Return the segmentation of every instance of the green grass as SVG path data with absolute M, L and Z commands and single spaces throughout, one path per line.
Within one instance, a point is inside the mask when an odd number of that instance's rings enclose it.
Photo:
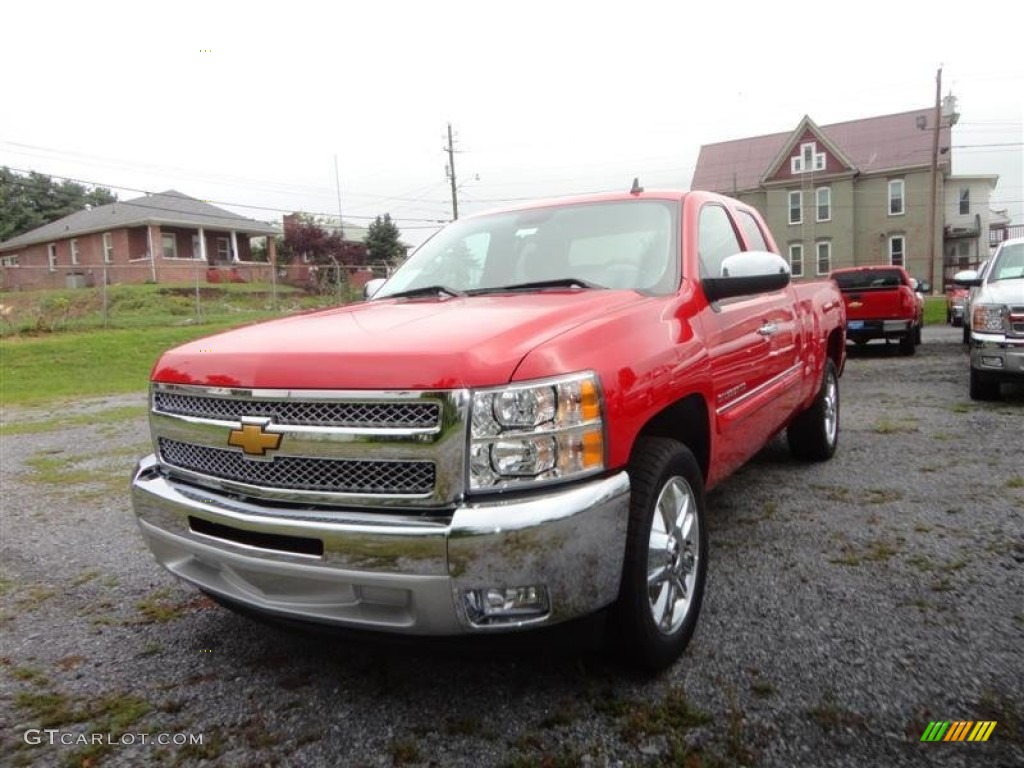
M 947 304 L 945 296 L 933 296 L 924 298 L 924 325 L 944 325 L 946 322 L 946 312 Z
M 5 405 L 16 404 L 24 405 L 39 404 L 68 399 L 146 391 L 151 368 L 160 354 L 173 346 L 238 325 L 238 318 L 232 321 L 198 326 L 107 330 L 26 338 L 5 338 L 0 346 L 0 369 L 3 373 L 0 389 L 0 399 Z
M 116 407 L 93 412 L 33 421 L 20 422 L 0 425 L 0 436 L 5 436 L 25 434 L 34 434 L 46 432 L 57 431 L 76 426 L 96 426 L 102 424 L 109 424 L 132 420 L 144 416 L 147 412 L 147 407 L 141 405 Z
M 275 300 L 268 285 L 236 285 L 200 286 L 198 310 L 194 286 L 152 285 L 110 286 L 106 293 L 106 312 L 101 288 L 54 291 L 9 292 L 0 294 L 0 304 L 8 310 L 0 330 L 0 400 L 5 405 L 42 404 L 67 399 L 145 391 L 152 366 L 161 352 L 173 346 L 241 325 L 334 304 L 334 298 L 311 295 L 280 285 Z M 4 434 L 47 431 L 50 426 L 7 425 Z

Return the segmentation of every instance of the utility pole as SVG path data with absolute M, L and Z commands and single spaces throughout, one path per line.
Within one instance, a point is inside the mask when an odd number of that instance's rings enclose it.
M 446 168 L 446 174 L 450 182 L 452 201 L 453 220 L 458 220 L 458 207 L 456 177 L 454 158 L 454 152 L 452 128 L 449 122 L 447 126 L 448 145 L 444 148 L 447 152 L 450 159 Z
M 338 230 L 339 236 L 343 241 L 344 235 L 344 228 L 342 216 L 342 204 L 340 188 L 340 180 L 338 168 L 338 161 L 336 153 L 334 156 L 335 176 L 338 208 L 339 214 L 339 225 Z
M 933 139 L 931 170 L 931 201 L 929 213 L 929 281 L 934 292 L 935 280 L 935 263 L 936 227 L 937 209 L 939 205 L 937 199 L 938 173 L 938 151 L 941 122 L 941 88 L 942 70 L 941 65 L 936 74 L 936 90 L 934 116 Z

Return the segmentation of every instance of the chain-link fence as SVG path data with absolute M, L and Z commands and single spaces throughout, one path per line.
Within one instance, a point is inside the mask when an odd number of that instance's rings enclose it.
M 370 267 L 306 264 L 272 265 L 255 261 L 212 267 L 201 261 L 159 265 L 158 271 L 148 260 L 143 263 L 57 268 L 23 265 L 0 265 L 0 319 L 4 335 L 25 333 L 131 327 L 255 320 L 307 309 L 339 305 L 362 299 L 363 285 L 372 278 L 389 274 L 386 266 Z

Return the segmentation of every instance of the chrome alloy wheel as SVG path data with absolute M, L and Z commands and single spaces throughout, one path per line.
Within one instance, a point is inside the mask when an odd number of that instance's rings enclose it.
M 692 489 L 685 479 L 674 475 L 663 486 L 656 502 L 651 525 L 648 548 L 647 586 L 651 615 L 655 625 L 662 634 L 671 635 L 679 629 L 691 609 L 700 556 L 700 532 L 695 500 Z
M 825 390 L 823 394 L 823 423 L 827 444 L 834 445 L 837 439 L 838 423 L 838 384 L 834 375 L 828 370 L 826 377 Z

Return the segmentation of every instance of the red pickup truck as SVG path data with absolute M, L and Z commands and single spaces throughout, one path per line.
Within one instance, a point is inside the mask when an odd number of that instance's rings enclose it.
M 131 490 L 139 527 L 159 563 L 228 606 L 281 618 L 412 635 L 479 633 L 537 628 L 610 608 L 609 626 L 629 662 L 654 671 L 674 662 L 694 633 L 709 559 L 705 495 L 784 429 L 797 458 L 827 460 L 836 448 L 839 426 L 839 377 L 845 361 L 845 316 L 840 294 L 831 281 L 791 285 L 789 270 L 757 210 L 714 193 L 633 191 L 540 203 L 457 220 L 419 248 L 370 301 L 234 330 L 167 351 L 151 372 L 151 426 L 155 452 L 138 463 Z
M 847 338 L 860 345 L 875 339 L 898 339 L 900 354 L 913 355 L 921 341 L 921 331 L 923 324 L 923 298 L 919 292 L 930 290 L 928 283 L 919 283 L 901 267 L 884 265 L 836 269 L 829 276 L 836 281 L 842 293 L 847 315 Z

